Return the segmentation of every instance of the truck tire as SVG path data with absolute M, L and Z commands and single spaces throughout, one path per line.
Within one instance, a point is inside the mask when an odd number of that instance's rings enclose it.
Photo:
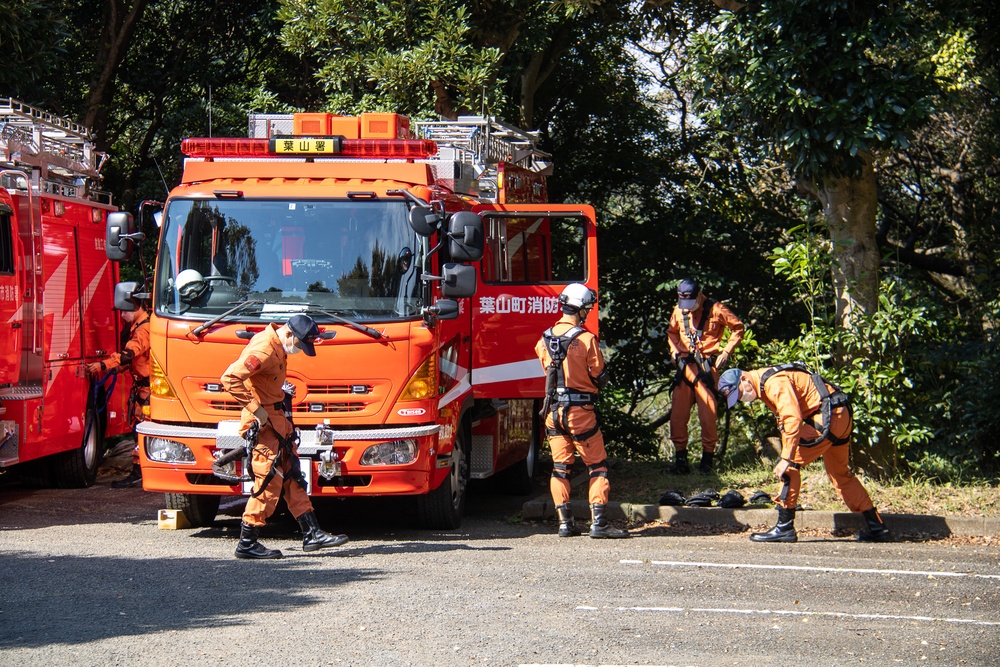
M 54 485 L 58 488 L 87 488 L 95 483 L 103 452 L 104 430 L 102 422 L 94 409 L 88 408 L 86 412 L 84 434 L 80 447 L 54 456 L 52 462 L 52 475 Z
M 221 497 L 216 495 L 169 493 L 165 493 L 165 500 L 168 509 L 182 510 L 191 527 L 207 527 L 213 524 L 218 511 Z
M 448 475 L 439 487 L 417 498 L 417 512 L 420 526 L 427 529 L 437 529 L 452 530 L 460 527 L 465 505 L 470 471 L 468 457 L 467 437 L 464 429 L 460 429 L 455 446 L 455 460 Z
M 533 419 L 531 440 L 526 458 L 503 471 L 497 477 L 497 490 L 504 494 L 524 496 L 530 494 L 535 488 L 534 478 L 538 468 L 538 460 L 540 448 L 540 438 L 539 419 L 537 415 Z

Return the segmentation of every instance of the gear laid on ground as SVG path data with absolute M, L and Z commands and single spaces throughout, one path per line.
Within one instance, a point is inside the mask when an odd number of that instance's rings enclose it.
M 659 498 L 659 506 L 679 506 L 684 505 L 687 499 L 676 490 L 668 490 Z
M 721 496 L 713 489 L 707 489 L 686 499 L 685 505 L 693 507 L 710 507 Z
M 746 501 L 742 494 L 735 490 L 731 490 L 722 495 L 717 504 L 718 507 L 727 508 L 738 508 L 743 507 L 746 503 Z

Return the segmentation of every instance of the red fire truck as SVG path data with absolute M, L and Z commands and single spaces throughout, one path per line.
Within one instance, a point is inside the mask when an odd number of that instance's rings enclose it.
M 0 470 L 17 465 L 24 478 L 36 483 L 69 487 L 90 485 L 95 481 L 104 436 L 126 432 L 127 378 L 119 380 L 109 398 L 103 385 L 92 387 L 84 369 L 87 362 L 99 360 L 119 347 L 120 319 L 113 307 L 118 268 L 105 257 L 105 220 L 114 211 L 109 194 L 98 189 L 105 155 L 95 151 L 88 128 L 9 98 L 0 98 L 0 426 Z
M 213 522 L 221 496 L 248 494 L 252 483 L 233 483 L 213 474 L 212 462 L 245 442 L 236 434 L 240 407 L 223 389 L 219 378 L 251 336 L 271 323 L 305 312 L 318 322 L 323 338 L 315 357 L 289 357 L 288 380 L 294 385 L 293 420 L 300 431 L 299 461 L 313 497 L 412 496 L 423 526 L 452 529 L 460 524 L 468 480 L 495 476 L 512 491 L 529 492 L 543 432 L 537 413 L 544 390 L 542 369 L 532 350 L 541 333 L 559 317 L 558 295 L 570 281 L 597 287 L 596 226 L 591 206 L 545 204 L 549 156 L 537 149 L 535 136 L 483 116 L 416 124 L 397 114 L 365 114 L 350 117 L 308 113 L 251 116 L 249 138 L 191 138 L 181 143 L 185 159 L 181 183 L 172 190 L 162 212 L 151 320 L 152 358 L 150 420 L 139 425 L 144 489 L 165 492 L 167 506 L 184 511 L 193 526 Z M 119 259 L 129 243 L 119 238 L 133 229 L 125 213 L 109 218 L 108 256 Z

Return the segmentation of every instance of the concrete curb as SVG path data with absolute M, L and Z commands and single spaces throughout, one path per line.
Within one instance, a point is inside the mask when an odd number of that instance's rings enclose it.
M 659 520 L 665 523 L 679 522 L 732 528 L 733 532 L 742 532 L 752 527 L 773 525 L 776 517 L 774 507 L 743 509 L 679 507 L 608 502 L 607 516 L 611 519 L 632 522 L 651 522 Z M 883 514 L 882 518 L 890 529 L 901 534 L 924 534 L 946 536 L 1000 536 L 1000 518 L 957 517 L 903 514 Z M 803 510 L 796 514 L 796 528 L 809 529 L 854 531 L 863 527 L 864 523 L 860 515 L 849 512 Z M 556 514 L 551 498 L 546 494 L 523 503 L 522 518 L 537 520 L 555 518 Z M 590 510 L 586 501 L 571 501 L 575 518 L 590 520 Z

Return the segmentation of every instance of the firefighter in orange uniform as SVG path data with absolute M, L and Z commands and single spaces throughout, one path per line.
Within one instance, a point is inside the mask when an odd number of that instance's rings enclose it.
M 672 357 L 677 370 L 673 385 L 670 418 L 670 435 L 675 451 L 675 462 L 670 471 L 674 474 L 686 474 L 690 472 L 687 449 L 688 445 L 688 424 L 692 403 L 697 403 L 703 449 L 698 471 L 704 474 L 711 473 L 715 449 L 718 439 L 715 387 L 721 370 L 743 338 L 744 325 L 727 306 L 704 296 L 697 281 L 685 279 L 678 284 L 678 305 L 674 308 L 668 326 L 667 335 Z M 721 340 L 727 327 L 731 333 L 726 345 L 720 352 Z
M 293 425 L 285 415 L 283 407 L 287 356 L 302 351 L 308 356 L 315 356 L 314 342 L 320 337 L 318 327 L 310 317 L 296 313 L 281 327 L 272 324 L 252 338 L 236 361 L 230 365 L 221 379 L 224 388 L 243 406 L 239 434 L 245 438 L 253 425 L 258 429 L 257 440 L 252 456 L 253 475 L 255 479 L 254 491 L 248 500 L 242 519 L 240 540 L 235 552 L 236 558 L 257 559 L 282 558 L 280 550 L 269 549 L 257 541 L 259 530 L 274 511 L 282 492 L 290 511 L 299 523 L 303 533 L 303 550 L 307 552 L 340 545 L 348 541 L 345 535 L 330 535 L 321 530 L 306 490 L 306 484 L 299 467 Z
M 800 469 L 821 457 L 832 484 L 851 511 L 863 514 L 867 526 L 855 536 L 860 541 L 889 541 L 890 535 L 865 488 L 849 468 L 849 446 L 853 429 L 853 419 L 849 398 L 841 389 L 799 363 L 791 363 L 745 372 L 738 369 L 726 370 L 719 379 L 718 390 L 732 408 L 738 400 L 747 403 L 760 398 L 777 419 L 782 441 L 781 458 L 774 469 L 775 476 L 784 483 L 776 502 L 779 514 L 776 525 L 767 532 L 751 534 L 751 540 L 766 542 L 795 542 L 794 513 L 797 506 L 801 482 Z
M 131 373 L 133 381 L 128 403 L 129 418 L 134 433 L 136 425 L 144 419 L 143 408 L 149 404 L 150 349 L 149 314 L 140 303 L 134 311 L 122 311 L 122 319 L 130 325 L 130 336 L 122 352 L 112 354 L 104 361 L 87 364 L 86 371 L 92 377 L 100 377 L 107 371 L 120 372 L 127 367 Z M 125 488 L 141 486 L 142 480 L 141 468 L 139 463 L 138 438 L 132 454 L 132 470 L 128 476 L 111 484 L 111 488 Z
M 608 382 L 608 372 L 596 336 L 585 329 L 583 323 L 596 302 L 596 294 L 584 285 L 575 283 L 567 286 L 559 297 L 563 315 L 542 337 L 536 345 L 536 352 L 546 373 L 545 426 L 553 462 L 550 489 L 559 519 L 558 536 L 565 537 L 580 535 L 570 505 L 570 471 L 577 451 L 588 468 L 590 478 L 589 493 L 592 521 L 589 536 L 593 538 L 625 538 L 629 533 L 610 526 L 605 515 L 609 492 L 608 471 L 603 437 L 597 422 L 595 406 L 598 391 Z

